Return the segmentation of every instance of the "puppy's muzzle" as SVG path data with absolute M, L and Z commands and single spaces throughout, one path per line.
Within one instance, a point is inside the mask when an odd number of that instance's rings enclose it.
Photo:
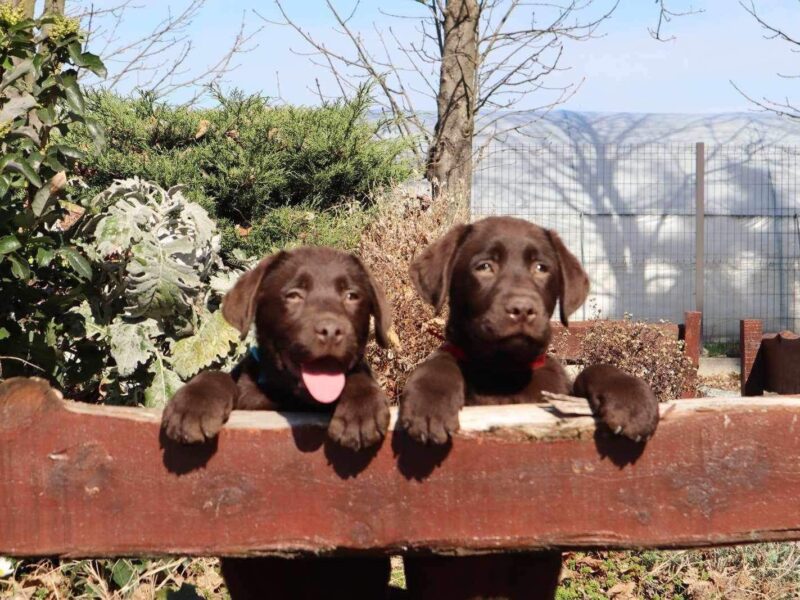
M 537 315 L 538 311 L 537 303 L 535 297 L 524 295 L 515 295 L 510 297 L 506 300 L 504 308 L 507 316 L 513 323 L 526 324 L 533 322 Z
M 327 352 L 335 352 L 341 349 L 345 343 L 346 339 L 353 334 L 352 325 L 345 317 L 331 313 L 324 313 L 315 317 L 312 324 L 314 340 L 316 346 L 320 351 Z

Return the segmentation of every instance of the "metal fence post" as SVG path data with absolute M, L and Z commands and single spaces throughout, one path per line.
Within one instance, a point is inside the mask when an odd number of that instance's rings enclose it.
M 704 259 L 705 219 L 705 144 L 697 141 L 696 146 L 695 198 L 696 202 L 696 218 L 695 263 L 696 267 L 695 278 L 695 310 L 702 313 L 704 308 L 704 286 L 705 282 L 704 271 L 705 263 Z

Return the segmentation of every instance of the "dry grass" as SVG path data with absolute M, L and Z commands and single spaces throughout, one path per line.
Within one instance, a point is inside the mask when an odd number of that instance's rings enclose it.
M 689 551 L 598 552 L 565 554 L 558 600 L 727 600 L 786 600 L 800 597 L 800 546 L 794 542 Z M 56 600 L 79 599 L 122 600 L 222 600 L 228 597 L 215 559 L 122 560 L 66 561 L 59 564 L 51 561 L 20 562 L 12 575 L 0 579 L 0 598 L 19 600 Z M 401 559 L 393 556 L 391 586 L 403 589 L 405 584 Z
M 362 235 L 359 254 L 383 287 L 394 314 L 394 326 L 399 346 L 386 350 L 380 349 L 372 342 L 368 348 L 368 358 L 380 383 L 391 397 L 397 397 L 410 370 L 441 344 L 435 333 L 441 335 L 445 321 L 443 317 L 436 317 L 431 308 L 421 300 L 411 284 L 408 272 L 409 266 L 418 252 L 446 232 L 454 223 L 466 220 L 466 203 L 444 198 L 432 203 L 429 197 L 407 195 L 397 190 L 378 198 L 376 217 Z
M 797 598 L 800 593 L 800 548 L 794 543 L 762 544 L 705 550 L 666 552 L 662 551 L 574 553 L 566 554 L 558 600 L 599 600 L 609 598 L 620 600 L 777 600 Z
M 64 561 L 56 562 L 47 560 L 33 561 L 19 561 L 11 575 L 0 579 L 0 598 L 19 600 L 64 600 L 68 599 L 129 600 L 221 600 L 229 598 L 220 575 L 218 561 L 214 559 L 193 559 L 184 558 L 162 560 L 132 559 Z
M 698 383 L 700 385 L 732 392 L 731 395 L 738 396 L 740 393 L 740 374 L 733 372 L 731 373 L 698 377 Z

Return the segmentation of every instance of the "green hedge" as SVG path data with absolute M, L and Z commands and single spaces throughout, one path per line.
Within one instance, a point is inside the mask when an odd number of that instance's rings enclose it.
M 113 180 L 137 176 L 167 187 L 180 183 L 187 186 L 186 196 L 202 205 L 218 218 L 225 235 L 224 248 L 239 246 L 260 253 L 287 241 L 287 235 L 278 229 L 287 222 L 293 230 L 308 210 L 323 211 L 322 220 L 332 220 L 331 209 L 338 216 L 343 206 L 369 207 L 374 190 L 407 179 L 411 173 L 407 142 L 397 139 L 379 139 L 377 133 L 382 124 L 368 118 L 370 99 L 365 89 L 350 100 L 331 103 L 321 107 L 272 106 L 265 98 L 234 93 L 227 96 L 218 95 L 215 108 L 199 109 L 170 106 L 145 96 L 130 100 L 104 91 L 89 97 L 90 112 L 106 131 L 107 145 L 103 152 L 93 152 L 84 132 L 75 133 L 77 143 L 87 150 L 88 156 L 81 161 L 78 172 L 93 194 L 110 185 Z M 253 238 L 239 236 L 234 232 L 235 226 L 252 227 Z M 331 235 L 336 242 L 344 233 L 322 234 L 323 244 Z

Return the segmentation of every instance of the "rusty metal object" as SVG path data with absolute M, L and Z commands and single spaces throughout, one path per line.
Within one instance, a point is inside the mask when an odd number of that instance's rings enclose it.
M 800 394 L 800 336 L 787 331 L 776 334 L 764 336 L 761 343 L 761 351 L 763 355 L 763 384 L 765 390 L 779 394 Z
M 762 321 L 757 319 L 748 319 L 740 321 L 741 372 L 741 390 L 743 396 L 756 396 L 768 392 L 780 394 L 800 394 L 800 337 L 795 333 L 787 331 L 764 334 Z
M 461 553 L 538 548 L 578 548 L 693 547 L 757 541 L 800 539 L 800 398 L 684 400 L 663 405 L 661 426 L 646 447 L 597 431 L 591 416 L 569 416 L 543 405 L 472 407 L 461 411 L 462 430 L 449 448 L 417 447 L 400 434 L 393 434 L 373 453 L 352 453 L 327 442 L 322 417 L 315 415 L 235 412 L 215 444 L 191 447 L 175 446 L 160 436 L 158 410 L 95 406 L 63 401 L 41 383 L 12 379 L 0 386 L 0 555 L 99 556 L 126 555 L 241 555 L 348 552 L 393 552 L 409 550 Z

